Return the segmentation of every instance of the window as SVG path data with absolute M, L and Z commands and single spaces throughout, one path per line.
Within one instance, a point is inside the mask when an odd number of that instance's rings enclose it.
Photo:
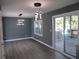
M 78 16 L 71 16 L 72 20 L 71 21 L 71 25 L 74 25 L 70 27 L 72 28 L 70 29 L 74 30 L 78 30 Z
M 38 21 L 34 21 L 34 34 L 41 36 L 43 36 L 43 29 L 42 25 L 43 27 L 42 20 L 36 20 Z
M 26 20 L 22 19 L 18 19 L 17 22 L 16 26 L 17 25 L 20 26 L 24 26 L 24 21 Z

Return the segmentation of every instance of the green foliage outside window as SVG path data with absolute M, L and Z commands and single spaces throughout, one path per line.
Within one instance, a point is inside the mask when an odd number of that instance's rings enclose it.
M 72 17 L 71 24 L 72 25 L 74 25 L 70 28 L 73 30 L 78 30 L 78 16 L 72 16 L 71 19 Z

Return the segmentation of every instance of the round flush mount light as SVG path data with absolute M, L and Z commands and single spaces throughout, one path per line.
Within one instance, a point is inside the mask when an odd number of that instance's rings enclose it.
M 21 13 L 17 16 L 22 16 L 24 14 Z
M 35 4 L 34 2 L 34 6 L 37 7 L 41 7 L 41 3 L 36 2 Z

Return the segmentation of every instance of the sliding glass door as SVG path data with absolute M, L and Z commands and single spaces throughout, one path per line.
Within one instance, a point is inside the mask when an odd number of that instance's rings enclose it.
M 55 48 L 60 51 L 64 51 L 64 37 L 63 33 L 64 29 L 64 17 L 57 17 L 59 18 L 55 18 Z
M 65 49 L 65 53 L 67 53 L 71 55 L 76 56 L 76 46 L 74 45 L 78 44 L 79 40 L 78 39 L 78 16 L 66 16 L 65 19 L 65 39 L 64 37 L 65 42 L 64 40 L 65 46 L 64 44 L 65 48 L 63 49 Z
M 59 50 L 60 51 L 68 54 L 74 56 L 76 56 L 76 49 L 75 45 L 77 45 L 79 41 L 78 38 L 78 16 L 74 15 L 70 16 L 58 17 L 56 17 L 54 18 L 55 22 L 54 20 L 55 26 L 55 30 L 54 37 L 55 37 L 54 41 L 55 49 Z

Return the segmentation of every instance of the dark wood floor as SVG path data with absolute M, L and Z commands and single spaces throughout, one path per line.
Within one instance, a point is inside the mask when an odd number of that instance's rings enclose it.
M 45 46 L 35 41 L 31 40 L 20 40 L 22 41 L 18 41 L 5 43 L 5 53 L 6 59 L 71 59 L 59 53 L 54 50 L 52 50 Z

